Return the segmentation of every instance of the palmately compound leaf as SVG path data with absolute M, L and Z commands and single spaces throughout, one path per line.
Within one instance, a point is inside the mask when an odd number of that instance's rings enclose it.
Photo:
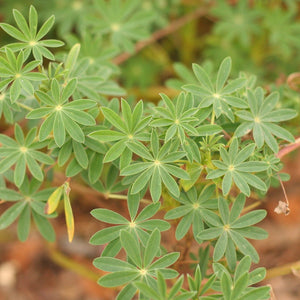
M 251 232 L 252 227 L 251 226 L 261 221 L 266 215 L 266 211 L 262 210 L 257 210 L 238 217 L 241 212 L 245 202 L 245 196 L 241 194 L 236 198 L 235 202 L 230 211 L 227 201 L 221 197 L 218 199 L 218 208 L 220 212 L 220 216 L 208 214 L 202 214 L 205 221 L 209 226 L 209 228 L 202 230 L 198 235 L 199 240 L 211 240 L 217 238 L 213 255 L 214 261 L 218 261 L 224 256 L 225 256 L 231 268 L 234 269 L 236 264 L 235 246 L 242 253 L 245 255 L 249 255 L 253 262 L 258 262 L 259 257 L 256 251 L 246 238 L 262 239 L 267 237 L 267 233 L 261 229 L 257 232 L 257 235 L 254 234 L 255 228 L 251 236 L 246 233 Z
M 244 78 L 238 78 L 226 84 L 231 70 L 231 57 L 226 57 L 222 62 L 219 68 L 215 84 L 213 84 L 206 71 L 200 66 L 196 64 L 193 64 L 193 69 L 194 73 L 198 80 L 200 84 L 199 85 L 193 84 L 188 84 L 183 87 L 186 91 L 190 92 L 196 97 L 200 97 L 200 107 L 208 107 L 212 106 L 214 114 L 218 118 L 223 114 L 230 119 L 231 122 L 234 122 L 234 115 L 231 107 L 242 108 L 246 108 L 247 104 L 245 100 L 234 93 L 244 86 L 246 82 Z
M 224 176 L 222 182 L 222 187 L 223 195 L 227 195 L 230 191 L 233 181 L 241 192 L 248 196 L 250 195 L 250 186 L 266 192 L 267 188 L 265 184 L 257 175 L 253 174 L 267 170 L 268 166 L 265 162 L 261 161 L 247 161 L 253 153 L 255 148 L 255 144 L 250 144 L 244 148 L 240 151 L 238 150 L 239 146 L 238 138 L 234 138 L 227 152 L 224 148 L 220 148 L 220 155 L 223 161 L 214 160 L 211 162 L 218 168 L 215 170 L 210 170 L 206 178 L 211 179 L 220 178 L 218 177 Z
M 107 2 L 103 0 L 95 0 L 95 8 L 101 17 L 91 18 L 95 27 L 95 31 L 109 35 L 112 43 L 128 52 L 134 52 L 134 41 L 147 38 L 149 33 L 149 27 L 155 16 L 149 11 L 139 9 L 140 7 L 140 1 L 134 0 L 128 0 L 124 1 L 118 0 L 111 2 Z
M 182 239 L 187 233 L 191 225 L 193 226 L 193 231 L 194 237 L 197 241 L 198 233 L 204 229 L 203 217 L 202 215 L 207 213 L 208 209 L 217 209 L 217 203 L 216 199 L 212 199 L 215 189 L 215 185 L 210 185 L 202 190 L 201 193 L 197 193 L 195 186 L 187 192 L 182 192 L 178 200 L 181 205 L 173 209 L 168 211 L 165 216 L 165 219 L 173 219 L 182 217 L 176 228 L 175 236 L 177 240 Z
M 40 140 L 45 140 L 53 130 L 54 139 L 57 146 L 62 147 L 66 139 L 66 131 L 70 136 L 71 138 L 79 143 L 85 143 L 85 136 L 81 126 L 92 126 L 96 124 L 94 117 L 90 113 L 83 111 L 86 109 L 90 109 L 96 105 L 95 101 L 87 99 L 81 99 L 70 101 L 69 99 L 76 89 L 77 83 L 77 78 L 72 78 L 63 89 L 61 88 L 57 80 L 53 78 L 51 85 L 51 93 L 47 93 L 39 91 L 36 92 L 36 95 L 40 100 L 43 105 L 42 107 L 35 109 L 27 114 L 26 119 L 40 119 L 45 118 L 40 128 L 39 135 Z
M 11 49 L 6 47 L 5 50 L 5 57 L 0 56 L 0 75 L 3 79 L 0 84 L 0 91 L 7 87 L 7 89 L 9 92 L 11 102 L 15 102 L 19 99 L 21 94 L 25 92 L 27 94 L 32 95 L 34 92 L 34 82 L 40 82 L 45 79 L 47 79 L 47 77 L 44 73 L 40 72 L 33 72 L 34 69 L 42 63 L 38 60 L 29 62 L 28 64 L 25 64 L 26 58 L 22 50 L 16 56 Z
M 156 214 L 160 207 L 160 203 L 153 203 L 143 208 L 139 214 L 133 214 L 129 220 L 117 213 L 106 209 L 100 208 L 92 210 L 91 214 L 97 219 L 110 224 L 114 224 L 114 226 L 108 227 L 97 232 L 90 238 L 90 243 L 94 245 L 100 245 L 108 243 L 102 255 L 113 256 L 117 255 L 121 248 L 120 235 L 121 230 L 125 230 L 134 234 L 136 239 L 141 239 L 143 246 L 146 246 L 148 240 L 149 234 L 156 229 L 160 231 L 168 230 L 170 226 L 168 222 L 158 219 L 151 219 Z M 139 195 L 129 195 L 129 201 L 134 200 L 133 198 L 137 197 L 136 199 L 140 200 Z M 130 214 L 132 214 L 132 208 L 129 202 L 128 203 Z
M 63 42 L 55 39 L 42 40 L 43 37 L 50 31 L 54 24 L 55 19 L 54 14 L 46 20 L 39 30 L 37 29 L 38 25 L 38 14 L 34 6 L 31 5 L 29 11 L 29 22 L 27 23 L 23 15 L 16 9 L 13 10 L 13 15 L 16 22 L 18 29 L 6 23 L 0 23 L 0 27 L 8 34 L 14 38 L 18 40 L 18 43 L 13 43 L 7 45 L 13 52 L 22 50 L 24 53 L 24 57 L 25 61 L 29 56 L 31 52 L 37 61 L 42 61 L 43 57 L 47 59 L 53 60 L 55 59 L 54 55 L 46 48 L 54 48 L 63 46 L 65 44 Z
M 140 142 L 132 142 L 128 143 L 128 146 L 132 152 L 138 155 L 146 161 L 132 164 L 120 171 L 122 176 L 138 175 L 132 185 L 131 193 L 135 194 L 139 192 L 150 183 L 150 190 L 151 196 L 154 202 L 158 201 L 161 195 L 162 189 L 162 183 L 164 184 L 170 193 L 177 197 L 179 196 L 180 192 L 178 185 L 173 176 L 174 176 L 180 179 L 190 179 L 188 173 L 176 165 L 176 161 L 182 158 L 186 153 L 179 151 L 175 153 L 168 153 L 172 146 L 170 141 L 159 149 L 159 138 L 155 129 L 153 130 L 151 136 L 150 148 L 151 152 Z
M 115 258 L 109 258 L 104 256 L 94 259 L 94 265 L 101 270 L 112 272 L 101 277 L 98 282 L 100 285 L 110 287 L 122 285 L 131 282 L 135 283 L 138 282 L 148 281 L 152 282 L 158 271 L 161 272 L 165 278 L 174 278 L 179 274 L 174 270 L 168 269 L 169 266 L 176 262 L 180 254 L 176 252 L 166 254 L 160 257 L 160 253 L 159 249 L 160 245 L 160 231 L 156 228 L 147 238 L 144 252 L 141 252 L 141 243 L 132 232 L 125 230 L 120 230 L 120 237 L 121 245 L 124 249 L 128 258 L 128 263 Z M 157 260 L 153 261 L 155 257 L 159 257 Z
M 14 181 L 16 186 L 20 187 L 24 180 L 27 167 L 33 177 L 42 182 L 44 178 L 40 163 L 50 165 L 55 162 L 51 157 L 42 152 L 38 150 L 44 147 L 44 144 L 39 142 L 34 142 L 36 135 L 36 128 L 31 129 L 27 135 L 25 139 L 23 133 L 23 132 L 20 126 L 17 123 L 15 126 L 15 137 L 16 141 L 13 139 L 4 135 L 0 135 L 0 142 L 2 143 L 1 152 L 0 169 L 0 173 L 4 173 L 14 165 L 15 165 L 14 176 Z
M 235 113 L 244 122 L 237 128 L 235 133 L 238 138 L 252 131 L 254 140 L 258 148 L 261 148 L 265 143 L 271 148 L 273 152 L 277 153 L 279 149 L 277 140 L 273 136 L 286 140 L 290 142 L 294 142 L 294 138 L 290 132 L 274 123 L 276 123 L 289 120 L 297 116 L 297 112 L 293 109 L 275 108 L 279 100 L 279 94 L 275 92 L 264 98 L 264 94 L 262 88 L 257 88 L 254 93 L 248 89 L 247 95 L 248 103 L 250 110 L 242 110 Z
M 122 99 L 121 101 L 122 115 L 123 119 L 113 110 L 107 107 L 103 107 L 102 111 L 105 118 L 117 130 L 105 129 L 95 131 L 89 134 L 89 137 L 100 142 L 108 143 L 115 142 L 109 149 L 104 157 L 104 162 L 110 162 L 115 160 L 120 157 L 120 167 L 123 168 L 129 165 L 131 161 L 132 151 L 129 146 L 129 143 L 146 139 L 146 135 L 143 132 L 151 120 L 151 117 L 142 118 L 143 112 L 143 102 L 140 100 L 132 111 L 126 100 Z
M 0 217 L 0 230 L 5 228 L 12 224 L 18 218 L 18 237 L 22 242 L 26 241 L 29 235 L 31 226 L 31 219 L 33 219 L 38 229 L 44 238 L 49 241 L 54 241 L 55 237 L 55 233 L 48 219 L 56 215 L 54 214 L 47 215 L 44 211 L 46 202 L 53 191 L 53 188 L 39 190 L 42 183 L 33 178 L 30 182 L 26 176 L 23 183 L 19 188 L 18 192 L 14 190 L 6 188 L 0 188 L 0 198 L 5 201 L 16 202 L 6 210 Z

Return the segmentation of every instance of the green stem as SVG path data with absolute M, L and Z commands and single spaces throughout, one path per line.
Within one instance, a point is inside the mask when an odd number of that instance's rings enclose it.
M 300 270 L 300 261 L 296 261 L 279 267 L 277 267 L 267 270 L 266 278 L 264 279 L 270 279 L 276 277 L 290 274 L 294 271 Z
M 110 199 L 114 199 L 127 200 L 128 197 L 126 195 L 112 194 L 107 194 L 106 197 Z M 150 200 L 146 199 L 142 199 L 139 201 L 146 203 L 151 203 L 149 204 L 154 203 Z
M 108 194 L 107 197 L 108 198 L 116 199 L 127 200 L 127 196 L 126 195 L 112 194 Z
M 23 108 L 29 111 L 33 111 L 33 108 L 30 107 L 22 103 L 18 102 L 15 103 L 18 105 L 18 106 Z
M 215 121 L 215 113 L 213 109 L 211 119 L 211 125 L 213 125 Z
M 97 273 L 89 268 L 69 258 L 58 251 L 50 247 L 49 248 L 50 252 L 49 250 L 50 257 L 55 263 L 64 268 L 72 271 L 83 277 L 93 281 L 98 282 L 97 281 L 101 275 Z
M 257 201 L 243 208 L 242 213 L 245 213 L 252 210 L 257 207 L 261 205 L 262 203 L 262 201 Z
M 175 163 L 184 163 L 184 164 L 188 163 L 188 160 L 176 160 Z

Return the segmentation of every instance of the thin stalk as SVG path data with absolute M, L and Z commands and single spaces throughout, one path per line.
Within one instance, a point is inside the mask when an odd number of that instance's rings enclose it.
M 30 107 L 24 104 L 25 103 L 16 102 L 16 104 L 20 107 L 25 109 L 29 111 L 33 111 L 33 108 Z
M 50 247 L 49 248 L 49 256 L 55 263 L 64 268 L 68 270 L 70 270 L 87 279 L 97 282 L 97 281 L 101 275 L 101 274 L 97 273 L 84 265 L 71 259 L 57 250 Z
M 245 207 L 244 208 L 242 211 L 242 213 L 245 213 L 252 210 L 257 207 L 261 205 L 262 203 L 262 201 L 257 201 Z
M 110 199 L 118 199 L 127 200 L 127 196 L 126 195 L 114 194 L 107 194 L 106 197 Z
M 289 202 L 287 194 L 283 183 L 282 180 L 281 180 L 279 175 L 278 174 L 278 179 L 281 185 L 281 187 L 283 191 L 285 199 L 287 206 L 289 206 Z
M 215 121 L 215 113 L 213 109 L 211 119 L 211 124 L 213 125 Z
M 126 195 L 114 194 L 108 194 L 106 195 L 105 193 L 105 196 L 109 199 L 114 199 L 127 200 L 128 197 Z M 149 204 L 154 203 L 150 200 L 146 199 L 142 199 L 139 201 L 146 203 L 151 203 Z
M 280 276 L 291 274 L 296 270 L 300 270 L 300 259 L 299 261 L 293 262 L 282 266 L 269 269 L 267 272 L 265 280 Z

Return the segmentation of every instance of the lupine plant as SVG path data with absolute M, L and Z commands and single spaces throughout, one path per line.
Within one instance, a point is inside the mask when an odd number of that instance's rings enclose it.
M 145 38 L 156 20 L 153 14 L 158 4 L 139 12 L 139 1 L 108 1 L 96 0 L 94 17 L 83 21 L 79 37 L 65 36 L 68 43 L 76 42 L 72 47 L 52 52 L 50 48 L 64 46 L 62 41 L 46 38 L 54 23 L 54 17 L 50 16 L 39 28 L 38 11 L 31 5 L 27 20 L 16 8 L 13 13 L 15 25 L 1 23 L 0 27 L 15 40 L 0 48 L 0 110 L 7 122 L 15 124 L 13 134 L 0 134 L 0 198 L 7 208 L 0 217 L 0 229 L 5 229 L 16 221 L 19 240 L 25 241 L 30 234 L 31 216 L 37 228 L 45 239 L 53 242 L 56 236 L 50 220 L 57 217 L 62 203 L 70 243 L 75 233 L 76 215 L 74 220 L 70 199 L 71 186 L 81 182 L 108 198 L 126 199 L 128 213 L 98 207 L 91 211 L 92 218 L 108 225 L 89 238 L 92 245 L 103 245 L 104 250 L 93 262 L 95 267 L 108 273 L 97 282 L 104 287 L 118 287 L 119 292 L 116 299 L 202 299 L 247 300 L 270 299 L 269 287 L 256 285 L 266 276 L 266 269 L 250 267 L 259 261 L 259 255 L 249 240 L 266 238 L 268 232 L 254 225 L 265 219 L 266 211 L 258 208 L 247 213 L 246 198 L 265 195 L 273 182 L 283 180 L 286 176 L 280 173 L 282 166 L 277 154 L 282 144 L 295 141 L 293 136 L 281 123 L 296 118 L 296 111 L 289 108 L 278 108 L 280 97 L 278 92 L 270 92 L 256 85 L 252 79 L 241 73 L 238 77 L 231 77 L 232 61 L 228 56 L 212 68 L 195 64 L 189 69 L 178 64 L 176 69 L 183 81 L 173 81 L 181 91 L 175 97 L 160 93 L 160 101 L 154 104 L 144 100 L 134 101 L 128 97 L 116 98 L 126 92 L 117 83 L 115 77 L 120 70 L 110 60 L 121 50 L 134 51 L 134 42 Z M 168 243 L 166 234 L 172 226 L 175 230 L 175 240 L 193 240 L 193 248 L 187 250 L 195 260 L 187 275 L 182 274 L 181 264 L 187 255 L 179 252 L 175 245 Z M 259 29 L 249 23 L 230 33 L 230 40 L 241 39 L 242 44 L 248 45 L 250 40 L 244 33 L 259 35 Z M 216 8 L 215 15 L 223 19 L 215 29 L 216 34 L 229 33 L 230 25 L 225 21 L 234 14 L 234 9 L 227 9 L 221 13 Z M 237 23 L 259 18 L 259 12 L 249 14 L 243 2 L 236 7 L 241 16 L 233 20 Z M 97 52 L 88 44 L 99 35 L 109 50 Z M 65 33 L 75 20 L 59 19 L 60 34 Z M 55 173 L 65 174 L 59 186 L 50 185 Z M 92 22 L 94 27 L 91 33 L 83 31 Z M 199 257 L 195 256 L 193 249 L 199 249 Z M 80 1 L 72 9 L 80 9 Z M 101 40 L 96 40 L 96 46 L 101 46 Z M 167 9 L 159 16 L 164 19 Z

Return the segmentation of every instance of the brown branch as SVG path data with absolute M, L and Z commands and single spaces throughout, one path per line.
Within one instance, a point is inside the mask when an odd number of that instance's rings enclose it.
M 287 145 L 285 146 L 281 149 L 280 150 L 277 155 L 277 157 L 281 159 L 283 157 L 289 153 L 297 149 L 298 148 L 300 148 L 300 137 L 296 138 L 295 142 Z
M 205 7 L 207 8 L 200 8 L 174 21 L 169 24 L 168 26 L 153 33 L 148 39 L 138 42 L 135 47 L 135 51 L 132 53 L 123 53 L 116 57 L 112 62 L 118 65 L 129 59 L 133 54 L 135 54 L 140 51 L 147 46 L 151 44 L 176 31 L 188 23 L 208 13 L 209 7 Z

